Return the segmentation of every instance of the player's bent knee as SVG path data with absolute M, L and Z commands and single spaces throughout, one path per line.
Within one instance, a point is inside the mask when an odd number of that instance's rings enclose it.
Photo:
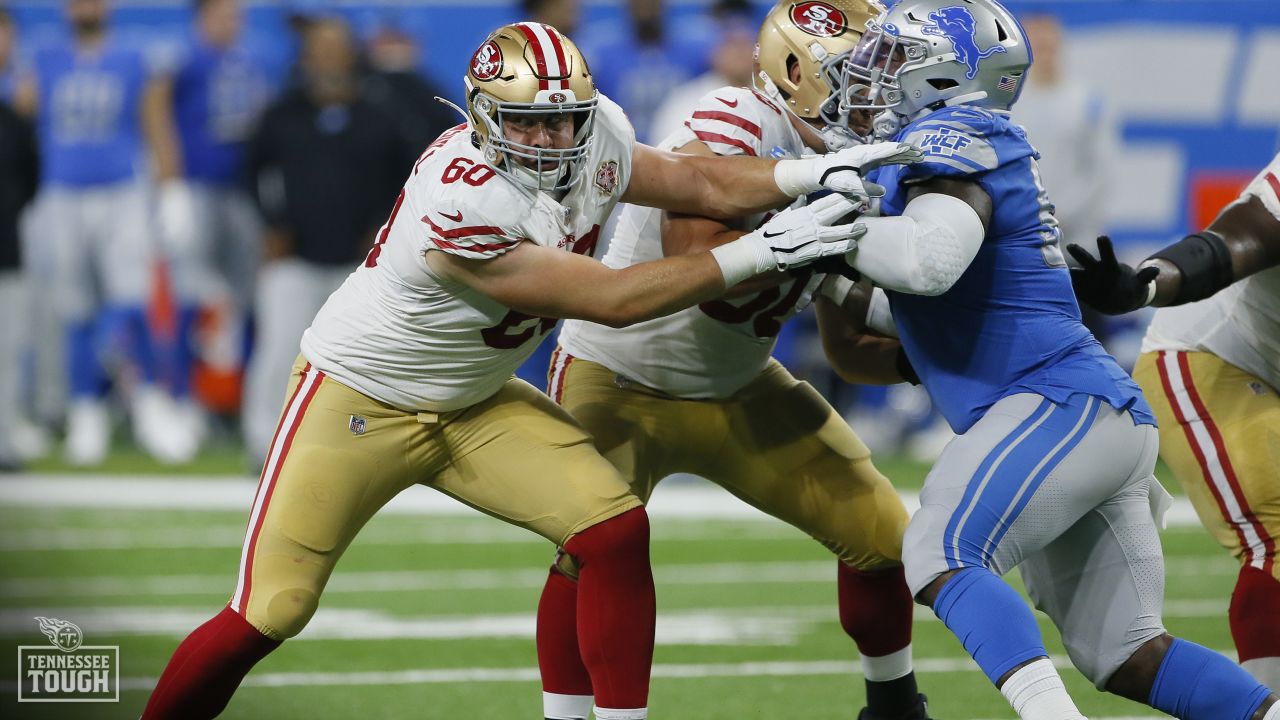
M 1153 680 L 1170 638 L 1157 618 L 1140 618 L 1129 629 L 1115 637 L 1095 637 L 1093 633 L 1086 633 L 1083 637 L 1071 632 L 1063 632 L 1063 643 L 1074 666 L 1100 690 L 1105 690 L 1128 697 L 1132 696 L 1111 689 L 1112 685 L 1127 687 L 1141 686 Z
M 647 514 L 643 506 L 639 506 L 595 524 L 578 533 L 564 543 L 566 554 L 572 555 L 576 565 L 580 568 L 593 562 L 611 558 L 641 554 L 648 559 L 649 525 Z
M 246 614 L 246 619 L 257 629 L 273 639 L 281 641 L 297 636 L 304 628 L 318 609 L 319 594 L 304 588 L 293 588 L 275 592 L 270 598 L 266 599 L 261 613 L 251 612 Z

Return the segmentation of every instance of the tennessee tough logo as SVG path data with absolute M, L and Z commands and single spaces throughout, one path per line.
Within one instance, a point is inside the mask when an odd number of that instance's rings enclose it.
M 843 12 L 832 6 L 822 2 L 811 1 L 794 4 L 791 10 L 791 18 L 797 27 L 807 33 L 820 37 L 835 37 L 840 35 L 848 28 L 847 20 Z
M 502 54 L 500 48 L 492 41 L 488 41 L 479 48 L 474 55 L 471 62 L 471 73 L 477 80 L 486 81 L 492 79 L 500 73 L 502 66 Z

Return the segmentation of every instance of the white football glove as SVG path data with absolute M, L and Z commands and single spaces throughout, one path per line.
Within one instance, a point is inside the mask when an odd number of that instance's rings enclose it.
M 862 175 L 880 166 L 892 164 L 910 164 L 924 159 L 923 151 L 909 143 L 878 143 L 849 147 L 837 152 L 791 160 L 781 160 L 775 166 L 774 179 L 780 190 L 793 198 L 826 189 L 865 200 L 884 196 L 884 187 L 863 180 Z
M 162 183 L 158 189 L 157 198 L 157 221 L 162 246 L 170 258 L 181 258 L 190 254 L 196 244 L 198 231 L 196 224 L 195 200 L 190 186 L 183 180 L 170 180 Z
M 761 273 L 803 266 L 825 256 L 844 254 L 856 247 L 856 241 L 865 231 L 865 226 L 854 225 L 850 216 L 860 208 L 860 203 L 838 194 L 831 194 L 803 207 L 789 208 L 776 215 L 755 231 L 710 251 L 720 265 L 727 288 Z M 833 225 L 837 220 L 850 217 L 849 224 Z

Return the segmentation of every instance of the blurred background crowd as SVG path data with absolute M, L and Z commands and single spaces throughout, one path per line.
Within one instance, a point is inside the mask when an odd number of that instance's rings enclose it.
M 0 5 L 0 431 L 0 468 L 13 469 L 53 455 L 74 466 L 100 465 L 117 444 L 132 443 L 163 463 L 184 465 L 210 445 L 241 448 L 247 469 L 259 464 L 269 443 L 300 336 L 326 297 L 363 258 L 415 158 L 438 134 L 462 120 L 436 96 L 458 102 L 467 60 L 490 29 L 519 18 L 547 22 L 574 38 L 588 59 L 598 87 L 626 109 L 642 141 L 656 142 L 681 123 L 696 98 L 717 86 L 750 84 L 755 34 L 769 4 L 748 0 L 195 0 L 31 0 Z M 1107 231 L 1132 258 L 1204 225 L 1274 153 L 1280 137 L 1280 3 L 1273 0 L 1012 0 L 1036 53 L 1030 81 L 1014 114 L 1041 153 L 1043 177 L 1068 241 L 1086 244 Z M 782 332 L 777 357 L 831 398 L 873 449 L 931 459 L 952 436 L 917 387 L 868 388 L 843 385 L 826 369 L 811 316 L 803 315 Z M 1089 319 L 1095 331 L 1124 364 L 1133 361 L 1146 318 Z M 520 372 L 537 386 L 545 376 L 546 353 L 539 353 Z

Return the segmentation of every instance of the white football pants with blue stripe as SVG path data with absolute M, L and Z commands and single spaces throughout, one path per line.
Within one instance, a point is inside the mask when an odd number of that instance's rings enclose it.
M 909 586 L 915 596 L 943 572 L 968 567 L 984 567 L 999 575 L 1019 566 L 1030 596 L 1058 627 L 1074 665 L 1100 688 L 1141 645 L 1164 632 L 1161 618 L 1164 583 L 1163 559 L 1154 516 L 1168 503 L 1168 495 L 1152 475 L 1159 445 L 1155 426 L 1135 424 L 1127 411 L 1118 411 L 1095 397 L 1079 394 L 1059 405 L 1035 393 L 1020 393 L 1000 400 L 972 427 L 949 444 L 926 479 L 920 505 L 906 532 L 903 557 Z

